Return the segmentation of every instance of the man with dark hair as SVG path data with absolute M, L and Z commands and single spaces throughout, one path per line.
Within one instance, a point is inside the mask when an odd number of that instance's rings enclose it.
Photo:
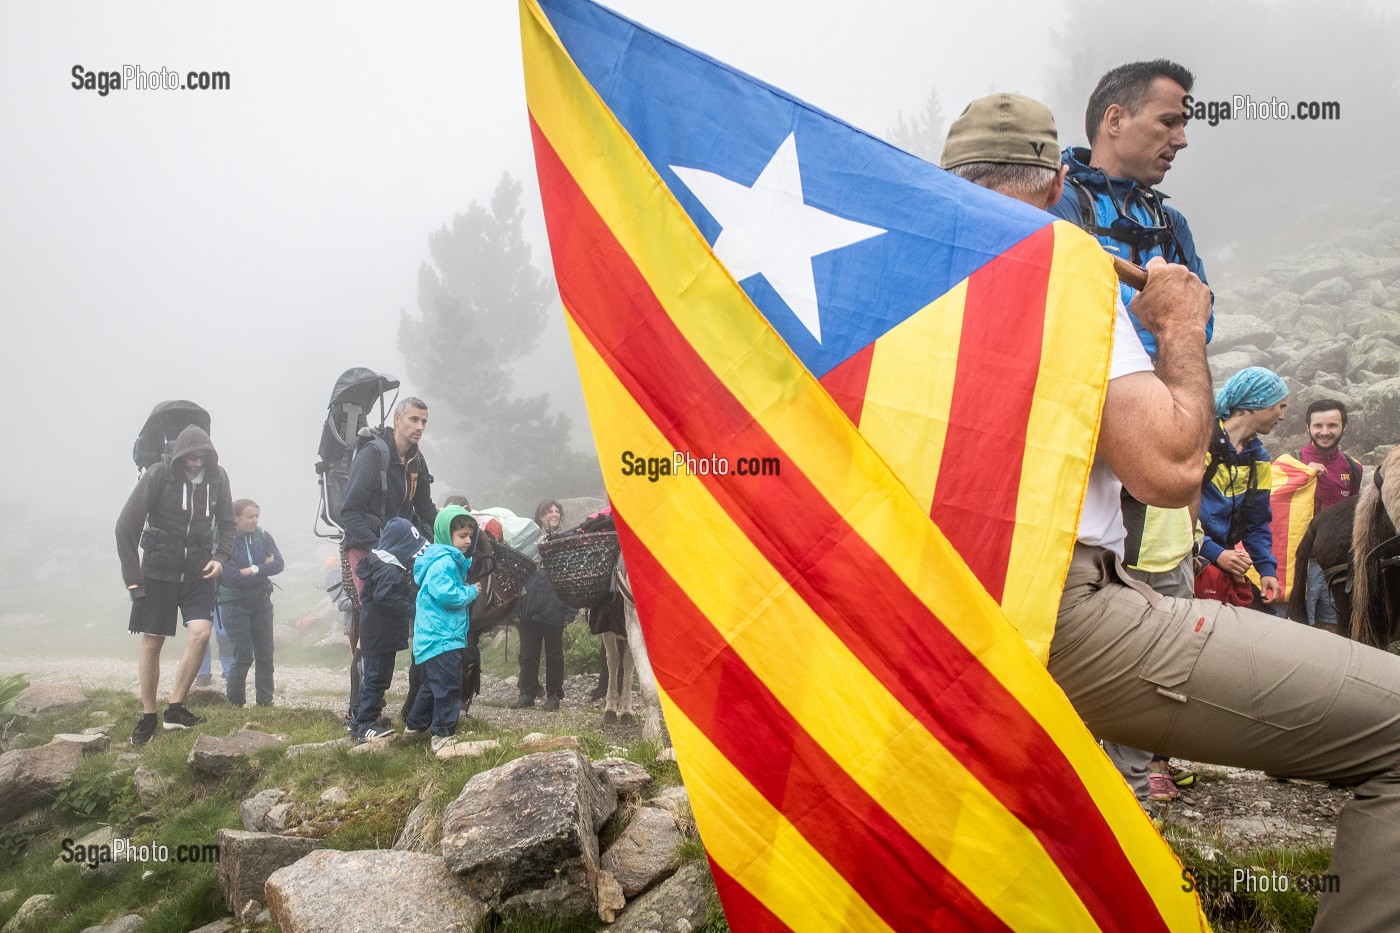
M 1154 336 L 1155 361 L 1136 340 L 1121 301 L 1097 449 L 1050 651 L 1048 669 L 1094 734 L 1133 747 L 1356 787 L 1356 795 L 1341 810 L 1329 873 L 1340 878 L 1340 892 L 1322 894 L 1314 930 L 1386 932 L 1400 929 L 1400 898 L 1394 897 L 1393 866 L 1400 849 L 1400 657 L 1286 622 L 1268 614 L 1191 597 L 1163 597 L 1123 570 L 1120 485 L 1141 501 L 1164 508 L 1184 508 L 1198 495 L 1215 406 L 1204 346 L 1211 301 L 1208 288 L 1187 269 L 1154 256 L 1145 288 L 1132 304 L 1138 320 Z M 1011 161 L 1004 155 L 1054 135 L 1047 107 L 1014 95 L 998 95 L 972 103 L 950 128 L 945 150 L 958 152 L 960 166 Z M 1011 196 L 1037 207 L 1049 206 L 1059 195 L 1055 168 L 1031 164 L 1044 181 L 1041 190 Z M 995 173 L 983 173 L 981 184 L 999 190 Z
M 356 572 L 360 562 L 377 543 L 384 527 L 391 518 L 400 517 L 412 522 L 426 537 L 430 537 L 438 510 L 431 497 L 432 478 L 418 445 L 428 420 L 428 406 L 422 399 L 410 396 L 401 400 L 394 408 L 391 432 L 382 433 L 360 447 L 352 460 L 341 510 L 342 523 L 344 527 L 342 573 L 346 594 L 351 596 L 352 606 L 350 640 L 352 659 L 350 670 L 350 692 L 357 697 L 360 687 L 360 661 L 358 624 L 363 580 Z M 353 699 L 347 718 L 347 728 L 354 703 Z
M 1067 147 L 1061 156 L 1067 171 L 1063 193 L 1050 212 L 1094 234 L 1106 250 L 1141 266 L 1154 256 L 1187 266 L 1203 283 L 1207 279 L 1186 220 L 1153 186 L 1161 182 L 1179 151 L 1187 147 L 1185 97 L 1193 85 L 1193 74 L 1179 64 L 1162 59 L 1116 66 L 1101 77 L 1086 107 L 1086 131 L 1091 149 Z M 1124 564 L 1132 574 L 1165 596 L 1194 595 L 1193 553 L 1195 521 L 1188 508 L 1154 509 L 1125 493 L 1123 504 L 1126 533 Z M 1178 796 L 1168 761 L 1139 750 L 1112 747 L 1109 753 L 1138 792 L 1148 783 L 1151 799 L 1168 800 Z M 1135 329 L 1148 355 L 1156 357 L 1155 335 L 1134 317 Z M 1136 291 L 1126 284 L 1121 286 L 1123 304 L 1129 307 Z M 1212 335 L 1213 316 L 1205 322 L 1207 343 Z
M 1314 504 L 1314 515 L 1360 491 L 1363 469 L 1360 463 L 1342 452 L 1340 444 L 1345 432 L 1348 416 L 1345 404 L 1337 399 L 1323 398 L 1310 403 L 1306 412 L 1309 442 L 1302 447 L 1298 455 L 1300 460 L 1317 471 Z M 1310 560 L 1307 569 L 1307 621 L 1309 625 L 1320 626 L 1330 631 L 1337 631 L 1336 609 L 1322 568 L 1316 560 Z
M 419 398 L 409 397 L 400 401 L 394 410 L 391 433 L 362 446 L 352 460 L 341 512 L 345 533 L 343 545 L 349 557 L 350 573 L 358 592 L 359 578 L 353 573 L 360 559 L 377 544 L 382 529 L 391 517 L 406 518 L 426 534 L 430 534 L 438 510 L 431 498 L 432 477 L 418 446 L 428 420 L 428 405 Z

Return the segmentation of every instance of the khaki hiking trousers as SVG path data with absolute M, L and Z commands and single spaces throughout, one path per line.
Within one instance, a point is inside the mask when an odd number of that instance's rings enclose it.
M 1400 657 L 1289 620 L 1212 601 L 1161 596 L 1131 578 L 1111 552 L 1077 545 L 1066 581 L 1049 659 L 1049 669 L 1095 737 L 1171 756 L 1355 786 L 1355 797 L 1341 810 L 1329 873 L 1338 876 L 1338 891 L 1322 895 L 1314 931 L 1396 933 L 1400 925 Z

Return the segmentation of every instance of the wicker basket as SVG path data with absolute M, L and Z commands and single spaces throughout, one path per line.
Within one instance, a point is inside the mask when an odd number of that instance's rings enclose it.
M 501 599 L 507 601 L 518 597 L 537 568 L 535 561 L 529 557 L 498 542 L 494 551 L 496 564 L 493 574 L 494 584 Z
M 572 608 L 587 608 L 605 600 L 609 594 L 612 574 L 620 553 L 620 545 L 615 531 L 558 535 L 539 544 L 542 564 L 560 600 Z

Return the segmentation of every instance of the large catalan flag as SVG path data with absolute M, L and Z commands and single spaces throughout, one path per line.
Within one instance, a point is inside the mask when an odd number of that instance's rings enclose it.
M 583 0 L 522 0 L 522 34 L 532 134 L 552 253 L 602 463 L 673 739 L 730 924 L 735 930 L 1198 930 L 1206 925 L 1178 864 L 1006 615 L 1047 606 L 1046 642 L 1082 496 L 1107 375 L 1115 283 L 1095 242 L 1048 216 L 956 180 L 776 90 Z M 1033 547 L 1041 563 L 1022 556 L 1022 531 L 1052 526 Z

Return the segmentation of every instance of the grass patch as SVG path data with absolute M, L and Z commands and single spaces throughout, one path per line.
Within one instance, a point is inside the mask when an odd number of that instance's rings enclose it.
M 1206 914 L 1217 933 L 1306 933 L 1311 929 L 1318 905 L 1318 891 L 1331 883 L 1325 879 L 1331 853 L 1327 847 L 1225 849 L 1219 840 L 1175 833 L 1168 839 L 1194 883 Z M 1287 890 L 1274 890 L 1280 878 L 1287 878 Z

